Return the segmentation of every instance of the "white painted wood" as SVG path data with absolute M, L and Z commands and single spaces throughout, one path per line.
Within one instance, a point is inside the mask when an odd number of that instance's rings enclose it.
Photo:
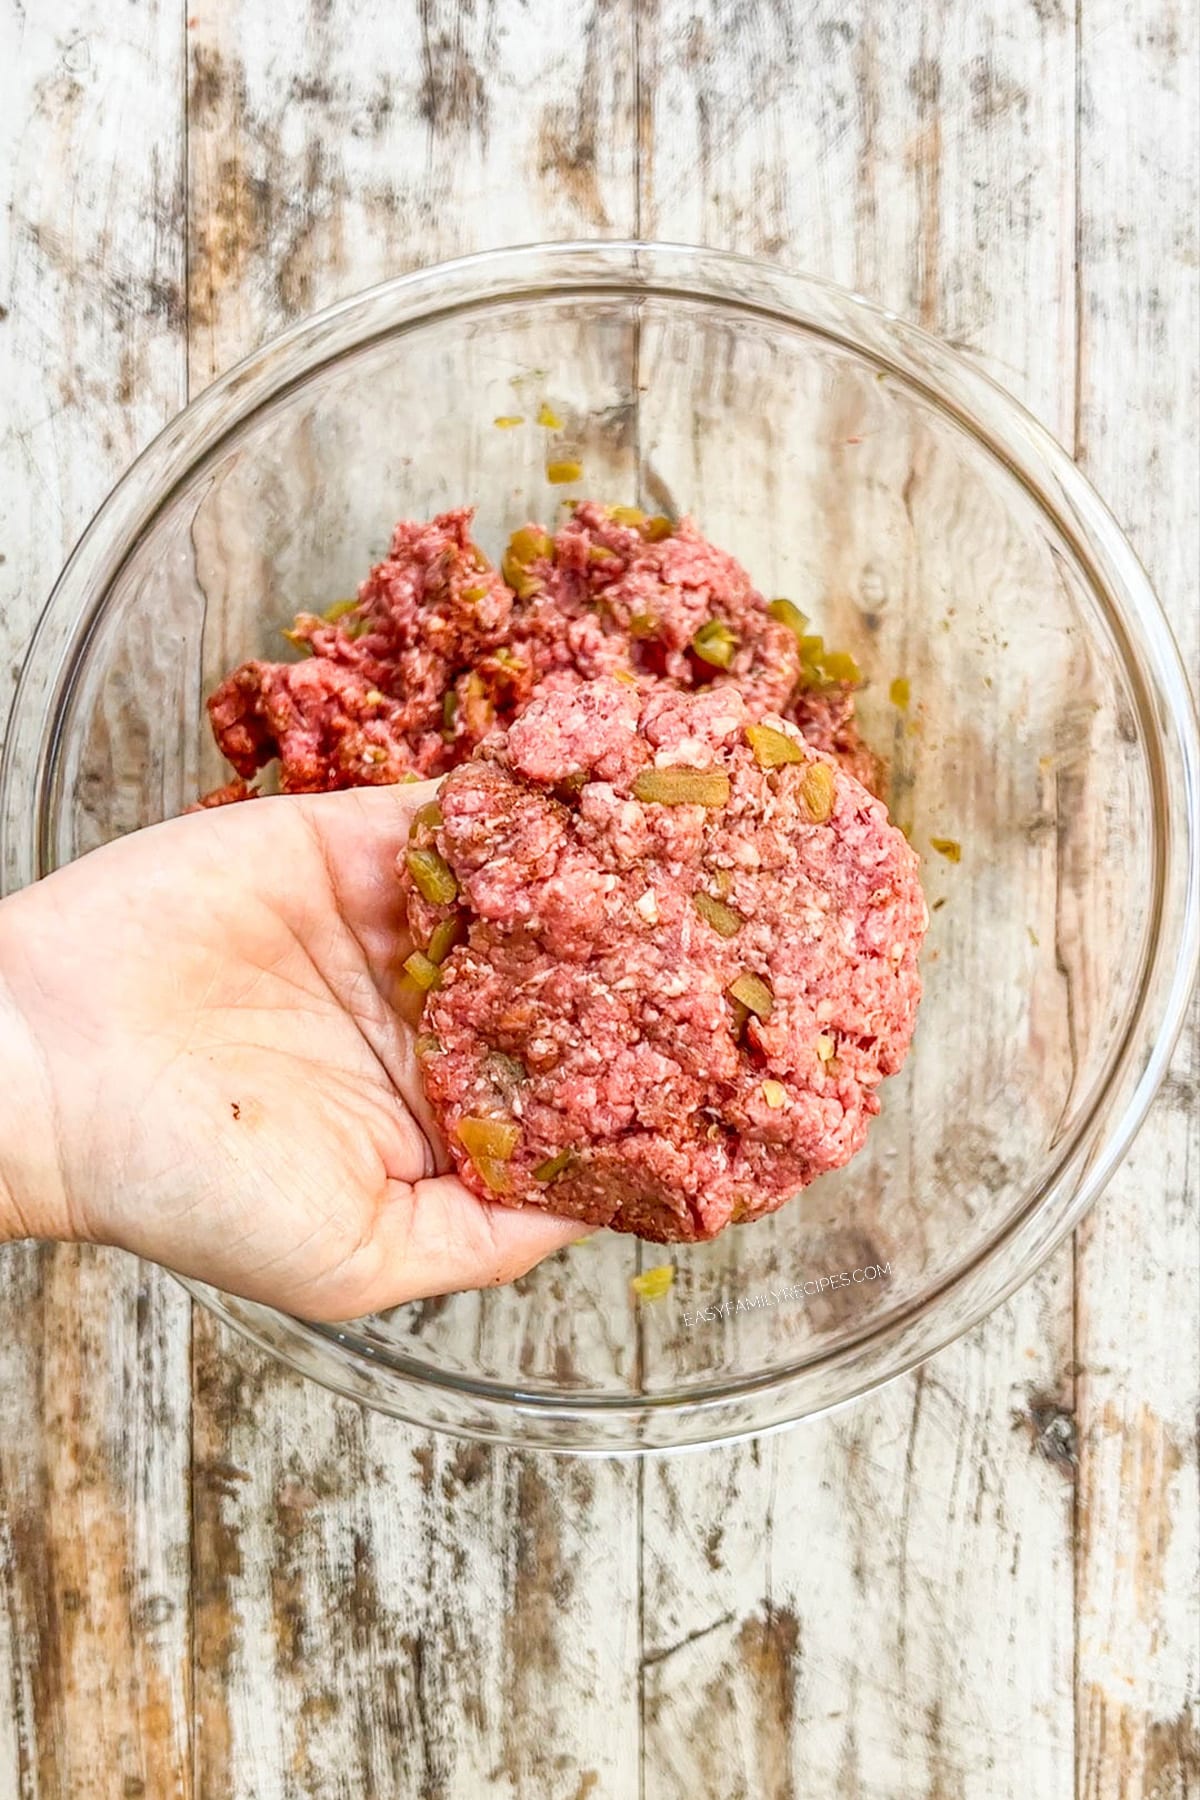
M 32 1800 L 191 1795 L 188 1465 L 189 1460 L 188 1303 L 170 1279 L 116 1255 L 14 1246 L 0 1251 L 0 1743 L 0 1794 Z M 112 481 L 184 398 L 182 150 L 182 26 L 178 9 L 155 1 L 117 9 L 87 0 L 36 9 L 11 0 L 0 9 L 0 702 L 6 710 L 16 666 L 62 560 Z
M 1179 1800 L 1200 1791 L 1196 1730 L 1197 1073 L 1195 1033 L 1133 1157 L 1072 1248 L 967 1341 L 856 1409 L 762 1443 L 645 1465 L 569 1464 L 439 1443 L 303 1386 L 197 1314 L 190 1401 L 186 1305 L 168 1282 L 101 1255 L 0 1251 L 0 1795 L 194 1794 L 199 1798 L 699 1795 Z M 1 15 L 0 414 L 0 676 L 7 678 L 60 561 L 109 482 L 184 394 L 183 140 L 187 124 L 187 376 L 193 391 L 291 318 L 385 276 L 457 251 L 537 237 L 643 231 L 764 253 L 870 291 L 963 345 L 1079 452 L 1140 548 L 1196 663 L 1197 145 L 1196 18 L 1170 0 L 1131 10 L 1111 0 L 927 0 L 918 8 L 617 1 L 588 7 L 328 0 L 196 0 L 184 9 L 9 2 Z M 194 1410 L 190 1537 L 186 1505 L 189 1409 Z M 245 623 L 226 600 L 231 660 Z
M 1076 1539 L 1078 1800 L 1169 1799 L 1200 1794 L 1200 1509 L 1196 1435 L 1200 1393 L 1200 1331 L 1197 1326 L 1200 1212 L 1200 1014 L 1195 1007 L 1168 1080 L 1133 1153 L 1078 1234 L 1076 1302 L 1080 1460 Z M 1193 676 L 1200 667 L 1197 549 L 1200 538 L 1200 145 L 1200 20 L 1193 6 L 1126 9 L 1114 0 L 1088 0 L 1081 13 L 1080 330 L 1079 456 L 1137 548 L 1172 619 Z
M 891 1800 L 891 1795 L 1064 1796 L 1073 1787 L 1071 1465 L 1038 1455 L 1038 1432 L 1072 1402 L 1070 1249 L 984 1328 L 921 1371 L 849 1412 L 754 1446 L 713 1453 L 701 1483 L 688 1464 L 656 1463 L 645 1469 L 646 1768 L 649 1791 L 674 1797 L 703 1792 L 780 1796 L 814 1791 Z M 904 10 L 839 4 L 805 9 L 696 9 L 666 4 L 641 39 L 653 124 L 642 225 L 663 238 L 698 237 L 760 252 L 859 287 L 964 345 L 1062 433 L 1073 417 L 1073 293 L 1063 277 L 1074 249 L 1073 24 L 1064 12 L 993 5 Z M 908 521 L 890 516 L 884 469 L 872 532 L 881 543 L 902 542 Z M 729 1281 L 751 1287 L 756 1244 L 731 1243 Z M 856 588 L 859 570 L 839 570 L 835 542 L 817 592 Z M 964 1066 L 991 1061 L 984 1041 L 962 1048 Z M 922 690 L 935 692 L 936 663 L 923 657 Z M 933 572 L 913 567 L 903 579 L 928 583 Z
M 571 1465 L 435 1441 L 305 1387 L 196 1314 L 195 1483 L 198 1655 L 197 1793 L 258 1800 L 497 1794 L 513 1800 L 638 1792 L 637 1473 L 629 1464 Z M 629 4 L 578 9 L 570 23 L 553 0 L 517 7 L 465 9 L 448 0 L 403 9 L 380 2 L 347 10 L 294 0 L 280 9 L 240 0 L 200 11 L 189 39 L 190 368 L 193 391 L 292 318 L 370 283 L 463 250 L 557 235 L 628 232 L 634 227 L 634 153 L 631 132 L 633 29 Z M 230 662 L 243 653 L 253 600 L 237 562 L 205 544 L 201 576 L 226 622 Z M 505 1304 L 490 1296 L 486 1331 L 504 1330 Z M 507 1302 L 510 1330 L 528 1331 L 528 1307 Z

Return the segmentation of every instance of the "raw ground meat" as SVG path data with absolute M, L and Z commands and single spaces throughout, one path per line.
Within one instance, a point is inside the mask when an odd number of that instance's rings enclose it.
M 854 777 L 874 795 L 885 799 L 887 772 L 883 762 L 863 739 L 855 715 L 855 690 L 846 684 L 830 688 L 802 690 L 795 695 L 786 711 L 786 717 L 796 724 L 808 744 L 832 757 L 846 772 Z
M 236 777 L 222 786 L 209 792 L 187 809 L 188 812 L 211 809 L 252 799 L 259 797 L 259 791 L 240 777 Z
M 584 502 L 547 545 L 550 554 L 532 559 L 524 575 L 541 586 L 517 627 L 518 640 L 527 632 L 535 643 L 562 646 L 557 666 L 572 666 L 587 677 L 604 671 L 581 666 L 561 621 L 593 620 L 605 638 L 619 643 L 623 663 L 639 675 L 664 679 L 684 689 L 718 682 L 736 684 L 753 714 L 783 708 L 800 676 L 799 648 L 793 631 L 770 616 L 765 602 L 738 561 L 706 540 L 688 517 L 672 529 L 664 518 L 656 529 L 654 521 L 628 522 L 635 510 Z M 728 628 L 727 663 L 707 662 L 691 648 L 697 633 L 715 620 Z
M 700 1239 L 773 1210 L 822 1173 L 845 1164 L 862 1145 L 881 1081 L 905 1060 L 919 997 L 917 954 L 928 922 L 914 853 L 876 798 L 776 713 L 758 722 L 736 686 L 722 681 L 689 694 L 658 680 L 646 692 L 625 672 L 539 693 L 508 731 L 490 734 L 476 759 L 448 775 L 434 810 L 421 809 L 401 872 L 415 942 L 466 934 L 432 972 L 419 1044 L 425 1088 L 463 1179 L 481 1196 L 532 1205 L 661 1241 Z M 699 802 L 669 803 L 662 781 L 708 784 Z M 680 655 L 674 629 L 662 638 L 665 657 Z
M 471 538 L 472 511 L 464 508 L 396 527 L 388 557 L 372 570 L 355 600 L 341 603 L 326 616 L 300 614 L 288 636 L 310 656 L 302 662 L 248 661 L 210 696 L 209 713 L 218 745 L 244 783 L 276 759 L 282 791 L 295 792 L 383 784 L 441 774 L 466 760 L 489 731 L 511 727 L 537 691 L 567 689 L 602 675 L 625 673 L 646 693 L 661 681 L 682 689 L 735 685 L 754 717 L 779 711 L 877 792 L 883 769 L 857 733 L 853 682 L 808 681 L 794 630 L 774 617 L 737 560 L 708 542 L 687 517 L 675 525 L 633 509 L 584 502 L 553 537 L 536 524 L 515 532 L 498 573 Z M 231 783 L 210 798 L 216 804 L 240 797 Z M 708 659 L 696 651 L 708 633 Z
M 355 601 L 332 609 L 329 617 L 301 613 L 289 635 L 312 655 L 300 663 L 249 662 L 230 675 L 207 703 L 218 746 L 240 776 L 249 779 L 269 761 L 279 758 L 281 787 L 285 793 L 392 783 L 404 778 L 439 774 L 469 752 L 495 719 L 480 681 L 486 676 L 495 691 L 522 703 L 532 690 L 527 674 L 509 666 L 513 592 L 470 538 L 471 509 L 462 508 L 425 523 L 401 522 L 395 530 L 389 556 L 372 570 Z M 447 692 L 455 692 L 461 717 L 452 718 Z

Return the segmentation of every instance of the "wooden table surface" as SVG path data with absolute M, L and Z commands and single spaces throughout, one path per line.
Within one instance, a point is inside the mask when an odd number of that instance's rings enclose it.
M 163 1274 L 118 1255 L 17 1247 L 0 1252 L 0 1797 L 342 1799 L 496 1795 L 504 1800 L 828 1796 L 875 1800 L 1177 1800 L 1200 1793 L 1197 1461 L 1200 1041 L 1194 1022 L 1148 1125 L 1101 1204 L 1035 1282 L 934 1363 L 835 1417 L 755 1443 L 655 1462 L 572 1462 L 452 1443 L 364 1413 L 276 1367 L 216 1326 Z M 838 279 L 940 331 L 1012 390 L 1072 449 L 1133 537 L 1195 666 L 1197 653 L 1198 13 L 1188 0 L 218 0 L 0 0 L 0 668 L 7 685 L 64 555 L 116 476 L 190 394 L 291 320 L 383 277 L 462 251 L 537 238 L 638 234 L 727 245 Z

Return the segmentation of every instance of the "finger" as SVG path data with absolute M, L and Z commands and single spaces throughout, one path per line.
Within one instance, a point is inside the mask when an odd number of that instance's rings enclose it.
M 517 1279 L 550 1254 L 588 1235 L 594 1227 L 580 1221 L 560 1218 L 537 1207 L 512 1208 L 478 1199 L 455 1177 L 442 1174 L 410 1184 L 391 1181 L 369 1245 L 370 1269 L 347 1269 L 336 1293 L 322 1296 L 322 1316 L 344 1319 L 437 1295 L 501 1285 Z
M 396 862 L 406 846 L 413 812 L 436 797 L 439 782 L 427 781 L 300 797 L 294 799 L 319 844 L 332 887 L 338 913 L 353 928 L 377 973 L 394 961 L 397 944 L 406 933 L 404 897 L 397 875 Z
M 333 793 L 298 796 L 297 801 L 335 859 L 355 860 L 365 844 L 389 847 L 398 852 L 407 841 L 409 824 L 416 809 L 436 798 L 442 781 L 435 780 L 345 790 Z

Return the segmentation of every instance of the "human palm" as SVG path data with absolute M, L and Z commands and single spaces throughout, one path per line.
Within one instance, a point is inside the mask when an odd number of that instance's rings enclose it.
M 345 1318 L 417 1297 L 509 1280 L 581 1232 L 579 1224 L 480 1202 L 453 1176 L 422 1094 L 411 1027 L 394 1007 L 406 936 L 394 866 L 413 811 L 433 790 L 427 784 L 257 801 L 178 819 L 106 847 L 0 906 L 0 975 L 27 1036 L 54 1149 L 39 1162 L 70 1235 L 113 1243 L 246 1296 L 313 1318 Z

